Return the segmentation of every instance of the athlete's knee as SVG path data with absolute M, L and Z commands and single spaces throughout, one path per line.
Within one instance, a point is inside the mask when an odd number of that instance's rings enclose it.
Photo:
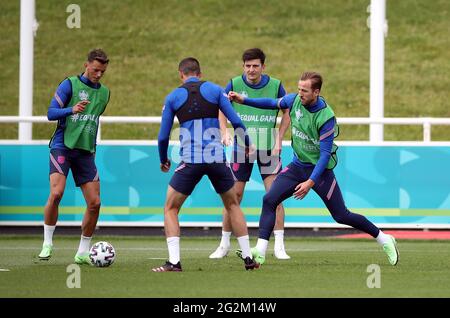
M 101 201 L 99 197 L 96 197 L 96 198 L 89 200 L 88 204 L 88 209 L 90 212 L 97 213 L 99 212 L 101 204 Z
M 225 201 L 224 202 L 224 206 L 227 211 L 231 214 L 237 209 L 241 206 L 240 205 L 237 195 L 233 195 L 235 196 L 229 198 Z
M 236 192 L 236 198 L 238 203 L 239 203 L 241 202 L 243 197 L 243 193 L 241 192 Z
M 276 200 L 270 193 L 266 193 L 263 198 L 263 208 L 267 208 L 271 210 L 275 211 L 278 205 L 278 201 L 277 203 Z
M 333 213 L 332 216 L 335 221 L 340 224 L 348 224 L 351 218 L 350 216 L 350 212 L 347 210 L 337 213 Z
M 222 201 L 224 205 L 224 208 L 228 210 L 229 213 L 231 208 L 232 210 L 240 205 L 240 201 L 238 197 L 238 191 L 237 191 L 234 189 L 230 189 L 230 190 L 220 194 Z
M 53 189 L 50 194 L 50 201 L 53 203 L 59 204 L 63 196 L 64 191 Z
M 229 218 L 234 219 L 236 215 L 237 212 L 238 214 L 241 210 L 240 209 L 240 204 L 238 200 L 236 195 L 234 194 L 233 196 L 227 197 L 229 198 L 223 200 L 225 210 L 227 211 L 228 217 L 231 217 Z
M 175 210 L 180 208 L 179 204 L 176 203 L 175 200 L 169 200 L 165 203 L 164 208 L 165 211 Z
M 174 218 L 177 218 L 181 207 L 176 205 L 170 205 L 166 204 L 164 207 L 164 219 L 167 220 L 174 220 Z

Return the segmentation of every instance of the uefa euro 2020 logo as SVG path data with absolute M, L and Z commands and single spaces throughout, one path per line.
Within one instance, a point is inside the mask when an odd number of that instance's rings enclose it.
M 85 90 L 81 90 L 79 93 L 79 99 L 82 101 L 87 100 L 89 99 L 89 95 Z

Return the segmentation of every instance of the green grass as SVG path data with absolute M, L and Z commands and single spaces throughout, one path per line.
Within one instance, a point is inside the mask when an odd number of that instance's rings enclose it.
M 259 45 L 267 54 L 267 72 L 281 79 L 289 92 L 294 92 L 299 75 L 306 70 L 317 70 L 323 74 L 325 81 L 322 92 L 339 117 L 369 116 L 369 54 L 370 32 L 366 25 L 368 0 L 358 1 L 335 0 L 331 1 L 305 0 L 300 3 L 296 0 L 266 1 L 167 0 L 77 1 L 81 8 L 81 29 L 68 29 L 66 7 L 70 2 L 53 0 L 37 1 L 36 14 L 40 26 L 35 39 L 34 62 L 34 115 L 45 115 L 50 100 L 59 82 L 66 76 L 82 72 L 85 55 L 94 47 L 103 47 L 110 56 L 111 62 L 103 82 L 112 89 L 111 101 L 105 115 L 148 116 L 160 115 L 164 97 L 178 84 L 177 64 L 181 58 L 188 56 L 199 57 L 205 78 L 224 86 L 229 79 L 242 71 L 240 58 L 243 50 Z M 385 115 L 389 117 L 450 117 L 448 103 L 450 80 L 450 42 L 448 38 L 450 5 L 447 0 L 434 0 L 432 6 L 425 0 L 387 1 L 387 18 L 389 22 L 389 32 L 385 45 Z M 20 0 L 0 2 L 0 85 L 4 97 L 0 101 L 0 115 L 18 115 L 19 49 L 19 20 Z M 159 125 L 115 125 L 103 126 L 102 139 L 155 139 Z M 385 140 L 422 140 L 421 126 L 386 126 Z M 362 140 L 368 138 L 368 126 L 342 126 L 341 140 Z M 38 139 L 49 139 L 55 125 L 34 125 L 33 138 Z M 0 139 L 17 137 L 17 124 L 1 124 Z M 436 126 L 432 131 L 432 140 L 448 140 L 450 126 Z
M 269 250 L 265 264 L 258 270 L 245 272 L 242 261 L 233 255 L 221 260 L 211 260 L 207 257 L 216 247 L 219 238 L 201 238 L 181 237 L 183 273 L 154 273 L 149 269 L 162 264 L 167 255 L 164 237 L 129 237 L 111 236 L 95 237 L 95 240 L 107 240 L 113 244 L 117 252 L 116 262 L 109 268 L 100 268 L 85 266 L 81 267 L 81 289 L 71 289 L 66 286 L 66 281 L 71 273 L 66 272 L 67 266 L 73 262 L 73 257 L 78 245 L 78 237 L 56 235 L 54 239 L 55 248 L 53 258 L 48 262 L 36 260 L 41 246 L 41 236 L 0 236 L 0 268 L 11 270 L 7 272 L 0 271 L 0 297 L 150 297 L 154 298 L 203 297 L 272 297 L 276 298 L 295 297 L 450 297 L 450 279 L 448 267 L 450 260 L 450 241 L 399 241 L 400 261 L 396 267 L 391 266 L 378 244 L 371 240 L 348 240 L 324 238 L 287 238 L 286 247 L 292 259 L 288 261 L 276 260 Z M 381 288 L 368 288 L 366 282 L 370 274 L 366 271 L 369 264 L 379 264 L 381 271 Z M 233 248 L 238 247 L 235 240 Z

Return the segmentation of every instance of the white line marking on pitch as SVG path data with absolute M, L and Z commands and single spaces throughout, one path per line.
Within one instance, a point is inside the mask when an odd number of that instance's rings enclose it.
M 0 272 L 8 272 L 11 270 L 7 269 L 0 269 Z

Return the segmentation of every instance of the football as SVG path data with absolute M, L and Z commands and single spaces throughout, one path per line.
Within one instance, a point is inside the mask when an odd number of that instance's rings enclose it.
M 101 241 L 96 243 L 90 248 L 90 252 L 89 256 L 91 261 L 94 266 L 99 267 L 106 267 L 111 265 L 114 263 L 116 254 L 114 247 L 110 243 L 103 241 Z

